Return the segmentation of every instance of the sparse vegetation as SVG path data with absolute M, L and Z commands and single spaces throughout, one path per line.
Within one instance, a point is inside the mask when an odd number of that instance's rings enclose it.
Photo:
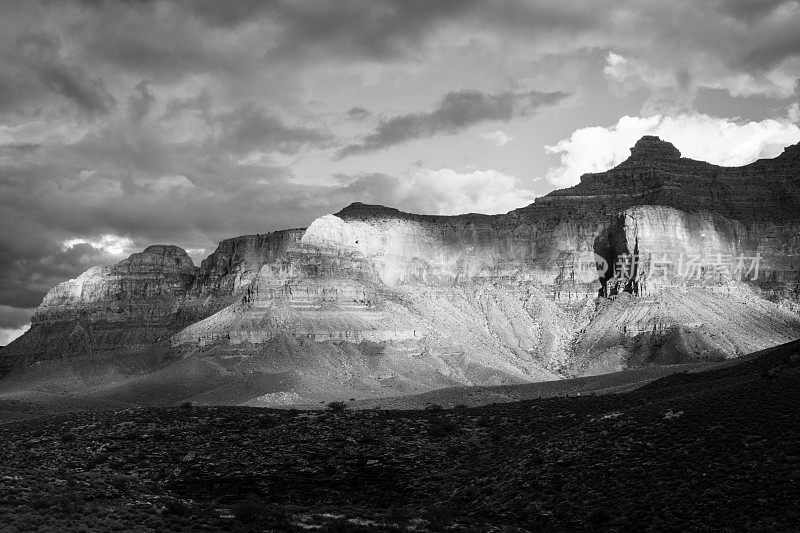
M 3 424 L 3 445 L 0 452 L 0 530 L 123 531 L 137 527 L 152 530 L 310 531 L 493 531 L 640 531 L 644 530 L 739 531 L 748 523 L 751 531 L 792 531 L 800 518 L 800 501 L 796 479 L 800 458 L 800 357 L 778 356 L 706 373 L 691 373 L 656 381 L 637 391 L 617 395 L 547 399 L 456 410 L 428 411 L 351 411 L 345 416 L 326 416 L 316 412 L 197 406 L 188 417 L 182 407 L 71 413 Z M 762 373 L 772 371 L 773 378 L 766 387 Z M 66 427 L 76 439 L 62 439 Z
M 164 503 L 165 512 L 171 515 L 182 517 L 187 517 L 191 515 L 192 508 L 187 502 L 177 498 L 167 498 Z
M 458 424 L 448 418 L 436 418 L 431 420 L 427 432 L 428 436 L 433 439 L 440 439 L 448 436 L 456 432 L 459 428 Z
M 340 401 L 332 401 L 327 404 L 328 411 L 329 410 L 333 412 L 339 412 L 344 410 L 348 407 L 347 403 Z
M 263 520 L 266 516 L 264 505 L 257 501 L 249 500 L 245 500 L 236 504 L 233 508 L 233 513 L 235 517 L 245 524 L 254 524 Z

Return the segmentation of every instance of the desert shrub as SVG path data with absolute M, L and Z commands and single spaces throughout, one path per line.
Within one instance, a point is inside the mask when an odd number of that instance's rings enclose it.
M 404 522 L 410 519 L 412 515 L 410 511 L 402 507 L 392 507 L 389 512 L 389 518 L 396 522 Z
M 494 428 L 489 431 L 488 435 L 490 439 L 494 442 L 498 442 L 502 440 L 504 436 L 504 432 L 498 428 Z
M 88 458 L 86 462 L 86 469 L 90 470 L 108 461 L 110 454 L 104 452 L 100 452 L 91 457 Z
M 330 521 L 322 525 L 320 531 L 324 533 L 371 533 L 377 530 L 371 525 L 363 525 L 352 522 L 345 518 L 338 518 Z M 380 531 L 395 532 L 405 532 L 409 529 L 402 525 L 394 524 L 382 524 Z
M 30 499 L 30 504 L 34 509 L 41 510 L 45 510 L 57 505 L 57 501 L 53 494 L 46 493 L 37 493 L 32 495 Z
M 253 524 L 262 521 L 266 518 L 267 514 L 263 504 L 252 500 L 246 500 L 237 503 L 233 508 L 232 511 L 235 517 L 241 522 L 245 524 Z
M 439 404 L 434 403 L 430 403 L 425 406 L 425 410 L 431 412 L 436 412 L 441 411 L 443 410 L 443 406 Z
M 428 520 L 429 524 L 428 525 L 431 530 L 436 531 L 442 531 L 449 528 L 453 520 L 453 514 L 452 509 L 449 505 L 443 504 L 438 504 L 428 509 L 424 516 Z
M 552 513 L 543 510 L 535 506 L 529 506 L 526 510 L 526 515 L 525 524 L 530 531 L 548 531 L 552 530 L 551 526 L 552 520 Z
M 192 509 L 190 505 L 186 502 L 180 499 L 176 498 L 169 498 L 164 501 L 165 512 L 171 515 L 178 516 L 190 516 L 192 513 Z
M 603 527 L 609 524 L 610 520 L 610 516 L 607 510 L 602 508 L 598 508 L 593 510 L 589 515 L 588 520 L 591 525 L 595 527 Z
M 68 490 L 61 494 L 50 493 L 44 492 L 40 492 L 33 495 L 30 500 L 30 506 L 37 510 L 49 510 L 54 508 L 65 514 L 72 514 L 76 512 L 78 506 L 82 501 L 81 497 L 72 490 Z
M 446 418 L 442 418 L 432 422 L 428 428 L 427 434 L 431 438 L 442 438 L 452 434 L 458 430 L 458 425 L 451 420 Z
M 374 435 L 370 434 L 366 434 L 358 438 L 359 445 L 360 444 L 364 445 L 371 444 L 377 442 L 377 440 Z
M 185 401 L 181 403 L 180 406 L 182 409 L 186 409 L 188 410 L 193 408 L 194 406 L 192 402 L 190 401 Z
M 65 514 L 73 514 L 76 512 L 78 504 L 81 502 L 80 497 L 73 492 L 68 492 L 57 497 L 57 506 L 60 511 Z
M 450 458 L 454 458 L 459 456 L 462 452 L 462 447 L 458 445 L 452 444 L 454 445 L 450 445 L 445 448 L 445 454 Z
M 128 482 L 129 480 L 127 476 L 121 475 L 114 475 L 110 480 L 110 485 L 116 489 L 122 491 L 126 490 L 128 486 Z
M 495 425 L 495 423 L 491 417 L 487 416 L 482 416 L 478 418 L 477 422 L 477 426 L 483 428 L 487 428 L 491 427 Z
M 774 369 L 765 370 L 761 373 L 761 377 L 764 379 L 771 381 L 775 379 L 779 374 L 779 373 L 778 369 L 772 368 Z
M 558 474 L 554 474 L 552 477 L 551 486 L 553 491 L 557 492 L 561 492 L 564 487 L 564 480 L 562 475 Z
M 456 492 L 455 499 L 461 502 L 468 503 L 477 500 L 481 495 L 480 491 L 477 487 L 473 486 L 468 486 Z
M 346 518 L 337 518 L 323 525 L 321 531 L 328 533 L 352 533 L 369 531 L 370 530 L 349 522 Z
M 328 409 L 331 411 L 335 412 L 339 412 L 344 410 L 347 408 L 347 404 L 345 402 L 339 401 L 332 401 L 327 404 Z

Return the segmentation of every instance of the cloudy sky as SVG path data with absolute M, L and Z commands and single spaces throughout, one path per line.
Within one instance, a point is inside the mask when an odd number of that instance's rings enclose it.
M 800 3 L 780 0 L 596 0 L 589 2 L 493 0 L 169 1 L 4 1 L 0 2 L 0 346 L 22 332 L 47 289 L 95 264 L 114 262 L 152 243 L 175 243 L 187 249 L 198 264 L 225 237 L 308 225 L 314 218 L 360 200 L 424 213 L 503 212 L 529 204 L 535 197 L 577 182 L 581 173 L 606 169 L 627 157 L 630 145 L 648 132 L 673 142 L 687 156 L 732 166 L 779 154 L 784 146 L 800 141 Z

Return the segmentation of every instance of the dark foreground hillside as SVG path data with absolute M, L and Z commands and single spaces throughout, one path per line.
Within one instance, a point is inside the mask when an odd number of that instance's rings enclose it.
M 631 393 L 592 397 L 558 398 L 450 410 L 305 412 L 218 407 L 195 407 L 70 413 L 0 425 L 0 528 L 7 530 L 293 530 L 368 531 L 383 530 L 568 531 L 641 530 L 792 531 L 800 524 L 800 342 L 765 352 L 752 360 L 708 372 L 672 375 Z

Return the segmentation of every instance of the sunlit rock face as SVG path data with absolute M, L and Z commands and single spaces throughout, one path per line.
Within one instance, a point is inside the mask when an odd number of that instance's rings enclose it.
M 62 283 L 50 290 L 34 314 L 33 324 L 48 323 L 77 319 L 119 322 L 141 321 L 145 322 L 162 320 L 177 311 L 180 302 L 186 295 L 195 278 L 195 268 L 191 259 L 184 250 L 176 246 L 154 245 L 110 267 L 93 267 L 75 279 Z
M 93 267 L 76 278 L 62 283 L 50 290 L 34 313 L 31 329 L 11 347 L 10 356 L 0 362 L 0 373 L 16 366 L 24 367 L 40 361 L 102 356 L 118 352 L 124 354 L 153 352 L 153 345 L 170 334 L 185 321 L 181 318 L 183 306 L 195 278 L 195 266 L 184 250 L 173 245 L 153 245 L 110 267 Z
M 3 351 L 0 373 L 49 359 L 104 354 L 147 367 L 143 353 L 165 365 L 176 358 L 213 362 L 219 373 L 293 375 L 291 388 L 260 396 L 309 398 L 333 389 L 362 396 L 404 393 L 457 384 L 500 384 L 605 372 L 635 366 L 721 359 L 800 337 L 798 273 L 800 269 L 800 148 L 791 146 L 779 157 L 729 169 L 683 158 L 675 147 L 655 137 L 643 137 L 632 149 L 630 158 L 609 172 L 585 175 L 579 185 L 549 194 L 527 207 L 501 215 L 436 216 L 407 214 L 392 208 L 357 203 L 313 221 L 308 228 L 227 239 L 197 268 L 179 247 L 153 246 L 112 267 L 95 268 L 51 290 L 34 316 L 32 330 Z

